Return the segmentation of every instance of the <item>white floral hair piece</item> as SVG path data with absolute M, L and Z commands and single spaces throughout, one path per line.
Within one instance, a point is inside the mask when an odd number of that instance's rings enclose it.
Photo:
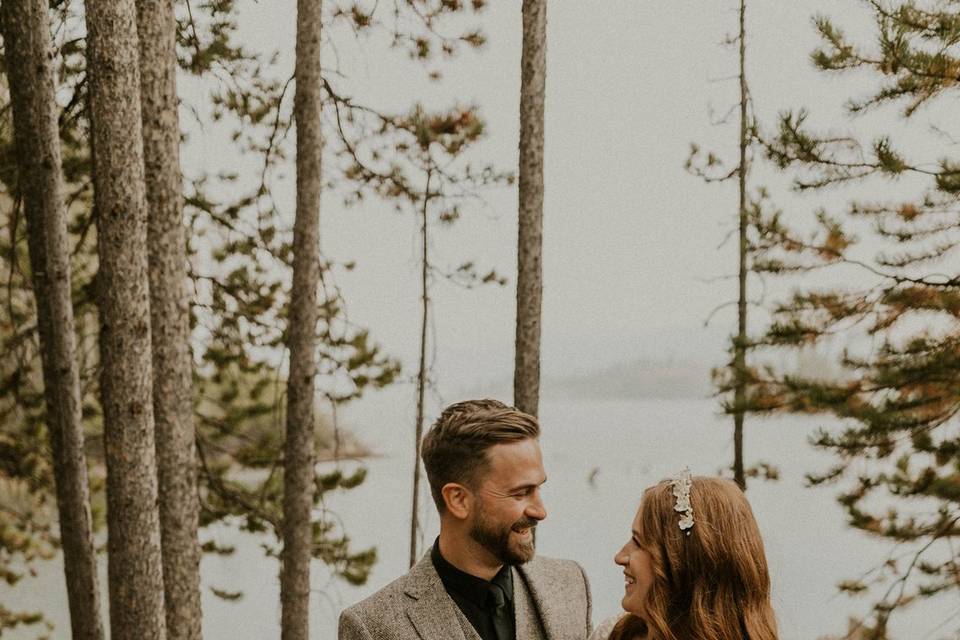
M 692 479 L 689 467 L 685 467 L 684 470 L 675 475 L 671 480 L 672 491 L 676 501 L 674 506 L 674 510 L 682 514 L 679 523 L 679 528 L 684 531 L 689 535 L 691 529 L 694 524 L 693 509 L 690 500 L 690 491 L 692 484 Z

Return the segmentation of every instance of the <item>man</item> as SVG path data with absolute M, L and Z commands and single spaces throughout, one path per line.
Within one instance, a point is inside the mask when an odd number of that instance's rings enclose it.
M 534 528 L 547 516 L 539 491 L 546 478 L 538 443 L 539 429 L 537 419 L 496 400 L 463 401 L 446 408 L 422 441 L 422 456 L 434 500 L 440 514 L 440 534 L 430 551 L 404 576 L 340 614 L 339 640 L 583 640 L 590 632 L 591 601 L 587 579 L 580 566 L 571 561 L 534 557 Z

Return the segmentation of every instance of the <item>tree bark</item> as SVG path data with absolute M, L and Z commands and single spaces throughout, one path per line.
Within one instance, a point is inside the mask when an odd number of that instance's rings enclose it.
M 316 359 L 317 291 L 320 277 L 319 246 L 322 141 L 320 112 L 321 106 L 320 45 L 322 5 L 321 0 L 298 0 L 295 75 L 296 88 L 294 110 L 297 152 L 296 169 L 296 214 L 293 243 L 293 277 L 287 333 L 290 361 L 287 389 L 287 425 L 284 455 L 283 541 L 281 585 L 282 619 L 282 640 L 308 640 L 309 620 L 310 568 L 312 539 L 311 512 L 314 500 L 314 394 L 317 366 Z
M 148 218 L 150 305 L 153 367 L 153 391 L 165 603 L 168 639 L 197 640 L 201 639 L 200 552 L 197 536 L 199 507 L 198 503 L 193 415 L 192 362 L 189 342 L 190 332 L 186 245 L 182 214 L 182 183 L 179 158 L 180 135 L 176 81 L 176 27 L 173 0 L 136 0 L 139 43 L 142 120 Z
M 746 184 L 748 175 L 747 150 L 749 144 L 747 111 L 748 91 L 745 73 L 745 0 L 741 0 L 739 15 L 740 144 L 739 143 L 740 161 L 738 172 L 739 198 L 739 254 L 738 277 L 738 333 L 734 345 L 734 367 L 735 379 L 734 402 L 734 480 L 745 491 L 746 484 L 743 455 L 743 436 L 746 394 L 747 305 L 747 266 L 748 248 L 747 231 L 749 222 L 747 212 Z
M 88 0 L 86 7 L 88 69 L 93 145 L 95 153 L 94 187 L 100 269 L 97 278 L 100 318 L 101 387 L 107 472 L 108 550 L 111 640 L 165 640 L 164 603 L 153 408 L 147 229 L 141 120 L 138 41 L 135 0 Z
M 70 255 L 56 108 L 47 0 L 4 0 L 0 6 L 8 80 L 11 97 L 19 177 L 18 185 L 24 204 L 46 400 L 46 417 L 51 447 L 72 634 L 73 640 L 103 640 L 95 550 L 93 544 L 88 480 L 81 415 L 81 399 L 71 287 Z
M 544 111 L 546 60 L 546 0 L 524 0 L 522 5 L 523 27 L 520 102 L 519 185 L 517 306 L 515 351 L 514 404 L 518 409 L 534 416 L 538 414 L 539 395 L 542 288 L 542 243 L 544 182 L 543 178 L 544 144 Z

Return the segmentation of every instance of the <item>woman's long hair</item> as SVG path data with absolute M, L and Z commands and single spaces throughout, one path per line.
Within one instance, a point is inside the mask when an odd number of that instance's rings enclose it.
M 610 636 L 611 640 L 631 640 L 645 637 L 654 640 L 778 640 L 776 622 L 770 601 L 770 580 L 761 536 L 750 506 L 743 493 L 734 482 L 719 478 L 693 477 L 690 494 L 695 523 L 688 534 L 678 528 L 680 514 L 675 511 L 671 482 L 666 480 L 645 490 L 640 507 L 639 532 L 641 545 L 651 556 L 654 578 L 645 607 L 646 622 L 632 613 L 620 620 Z

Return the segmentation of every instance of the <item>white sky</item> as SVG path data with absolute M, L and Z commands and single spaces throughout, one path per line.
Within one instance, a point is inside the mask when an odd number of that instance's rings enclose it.
M 718 128 L 709 121 L 730 108 L 738 98 L 736 50 L 720 42 L 737 28 L 737 2 L 605 0 L 601 2 L 552 2 L 548 13 L 544 251 L 543 370 L 548 375 L 581 372 L 629 359 L 678 357 L 704 363 L 705 369 L 724 360 L 725 337 L 735 325 L 734 307 L 719 312 L 707 330 L 703 322 L 717 305 L 736 299 L 736 280 L 718 278 L 735 273 L 735 242 L 720 243 L 735 224 L 736 184 L 705 185 L 682 169 L 692 141 L 736 161 L 736 120 Z M 441 84 L 427 82 L 423 69 L 396 52 L 337 36 L 339 63 L 349 76 L 343 92 L 385 109 L 404 109 L 418 100 L 434 106 L 476 102 L 488 122 L 488 136 L 472 157 L 473 163 L 492 162 L 507 170 L 516 167 L 520 44 L 520 2 L 494 2 L 478 20 L 490 39 L 486 47 L 444 64 Z M 434 289 L 435 373 L 444 400 L 479 384 L 511 379 L 513 362 L 516 187 L 489 193 L 488 207 L 435 234 L 433 251 L 452 266 L 474 258 L 480 267 L 494 266 L 512 279 L 507 287 L 465 291 L 440 281 Z M 357 261 L 357 269 L 339 278 L 353 322 L 367 327 L 388 352 L 402 358 L 407 375 L 414 375 L 418 336 L 418 246 L 416 221 L 372 200 L 360 208 L 346 208 L 329 192 L 322 205 L 322 250 L 334 260 Z M 760 121 L 769 127 L 780 110 L 805 106 L 813 110 L 812 120 L 842 131 L 881 122 L 896 130 L 895 108 L 856 124 L 846 119 L 839 105 L 873 85 L 862 76 L 827 77 L 813 70 L 808 55 L 818 42 L 810 17 L 821 11 L 859 34 L 869 25 L 863 2 L 757 0 L 748 6 L 748 75 Z M 295 4 L 292 0 L 262 0 L 242 5 L 241 38 L 247 46 L 280 50 L 281 65 L 291 69 Z M 210 132 L 193 135 L 183 153 L 186 171 L 223 168 L 223 158 L 250 168 Z M 802 214 L 826 202 L 845 203 L 844 194 L 798 198 L 787 193 L 782 179 L 760 174 L 778 202 Z M 293 218 L 293 184 L 290 180 L 277 183 L 280 206 Z M 184 84 L 186 97 L 195 97 L 196 85 Z M 323 64 L 335 64 L 329 46 Z

